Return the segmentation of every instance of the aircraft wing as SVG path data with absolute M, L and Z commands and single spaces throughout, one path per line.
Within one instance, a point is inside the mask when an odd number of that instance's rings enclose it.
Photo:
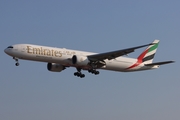
M 150 43 L 152 44 L 148 44 L 140 46 L 129 48 L 115 51 L 103 53 L 91 55 L 87 56 L 90 61 L 102 61 L 106 59 L 110 60 L 113 59 L 114 59 L 121 56 L 126 55 L 133 52 L 137 49 L 148 46 L 153 44 L 155 43 Z

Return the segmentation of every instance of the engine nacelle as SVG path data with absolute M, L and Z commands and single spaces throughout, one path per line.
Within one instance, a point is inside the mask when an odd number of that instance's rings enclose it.
M 60 64 L 56 63 L 49 63 L 47 64 L 47 68 L 49 71 L 56 72 L 60 72 L 66 68 Z
M 72 60 L 72 64 L 82 66 L 88 65 L 89 61 L 90 62 L 87 57 L 83 56 L 75 55 L 73 55 Z

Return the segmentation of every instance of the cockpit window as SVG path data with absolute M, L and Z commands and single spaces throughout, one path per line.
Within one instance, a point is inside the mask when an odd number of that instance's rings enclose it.
M 13 46 L 9 46 L 6 48 L 13 48 Z

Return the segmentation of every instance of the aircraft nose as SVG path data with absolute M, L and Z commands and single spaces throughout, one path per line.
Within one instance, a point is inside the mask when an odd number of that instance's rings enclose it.
M 5 50 L 4 48 L 4 52 L 9 55 L 12 53 L 13 47 L 14 46 L 8 46 Z
M 7 55 L 8 53 L 8 49 L 6 49 L 8 48 L 4 49 L 4 51 Z

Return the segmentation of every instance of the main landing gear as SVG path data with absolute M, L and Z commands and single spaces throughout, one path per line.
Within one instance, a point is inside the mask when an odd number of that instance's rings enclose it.
M 18 58 L 14 57 L 12 58 L 16 61 L 15 65 L 18 66 L 19 66 Z
M 86 77 L 85 76 L 85 74 L 83 74 L 80 72 L 75 72 L 74 75 L 75 76 L 82 78 Z
M 73 75 L 81 78 L 84 78 L 85 76 L 86 75 L 81 73 L 81 69 L 77 68 L 77 72 L 73 73 L 75 74 Z
M 73 73 L 75 74 L 73 75 L 81 78 L 84 78 L 85 76 L 86 75 L 81 73 L 81 69 L 79 68 L 77 68 L 77 72 Z M 97 69 L 91 69 L 89 70 L 88 71 L 88 72 L 93 74 L 98 75 L 99 73 L 100 72 L 95 70 Z
M 89 70 L 88 71 L 88 72 L 93 74 L 98 75 L 99 73 L 99 71 L 94 70 L 96 69 L 91 69 Z

